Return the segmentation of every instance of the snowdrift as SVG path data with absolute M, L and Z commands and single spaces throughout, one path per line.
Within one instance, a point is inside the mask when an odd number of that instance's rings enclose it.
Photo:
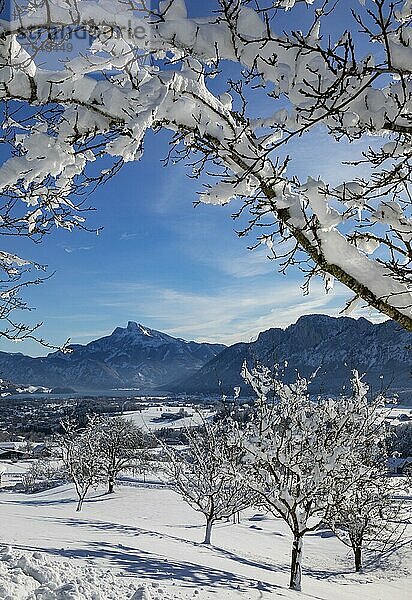
M 0 551 L 0 599 L 5 600 L 161 600 L 173 600 L 176 596 L 170 596 L 159 586 L 153 583 L 149 586 L 125 582 L 113 572 L 92 567 L 79 565 L 79 563 L 54 561 L 39 552 L 31 553 L 16 552 L 9 547 L 2 547 Z

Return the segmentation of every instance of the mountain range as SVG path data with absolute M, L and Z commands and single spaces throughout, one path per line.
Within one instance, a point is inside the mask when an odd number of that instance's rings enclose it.
M 54 352 L 45 357 L 34 358 L 18 353 L 0 352 L 0 377 L 24 385 L 73 388 L 79 391 L 104 389 L 133 388 L 141 391 L 160 390 L 179 393 L 212 394 L 231 391 L 234 386 L 243 385 L 239 372 L 245 359 L 251 367 L 258 361 L 268 366 L 281 365 L 286 380 L 294 380 L 297 370 L 302 376 L 309 377 L 317 371 L 310 388 L 314 392 L 338 393 L 348 387 L 351 370 L 356 369 L 365 374 L 365 379 L 374 390 L 389 389 L 400 394 L 402 401 L 412 401 L 412 335 L 392 321 L 374 324 L 363 318 L 357 320 L 347 317 L 336 318 L 323 315 L 307 315 L 285 329 L 273 328 L 261 333 L 255 341 L 238 343 L 228 347 L 221 344 L 201 343 L 183 340 L 130 321 L 126 328 L 118 327 L 109 335 L 84 345 L 71 345 L 71 353 Z
M 85 345 L 71 345 L 69 353 L 57 352 L 51 353 L 44 357 L 33 358 L 19 353 L 8 353 L 0 352 L 0 377 L 20 384 L 41 385 L 48 387 L 69 387 L 79 391 L 126 388 L 126 387 L 144 390 L 159 389 L 177 379 L 181 379 L 193 374 L 202 366 L 217 355 L 225 346 L 218 344 L 188 342 L 130 321 L 126 328 L 117 327 L 110 335 L 93 341 Z
M 339 393 L 348 388 L 352 370 L 356 369 L 365 375 L 364 379 L 374 391 L 398 392 L 401 402 L 412 402 L 412 333 L 408 332 L 392 321 L 374 324 L 364 318 L 356 319 L 345 317 L 336 318 L 323 315 L 302 316 L 298 321 L 285 329 L 273 328 L 260 333 L 256 341 L 249 343 L 238 343 L 226 348 L 193 375 L 178 382 L 173 389 L 193 393 L 217 392 L 217 381 L 223 393 L 230 393 L 234 386 L 245 386 L 239 372 L 245 359 L 250 367 L 259 362 L 271 367 L 276 364 L 280 365 L 284 379 L 289 382 L 295 380 L 297 371 L 301 376 L 312 379 L 310 390 L 314 393 Z M 316 377 L 311 377 L 316 371 Z

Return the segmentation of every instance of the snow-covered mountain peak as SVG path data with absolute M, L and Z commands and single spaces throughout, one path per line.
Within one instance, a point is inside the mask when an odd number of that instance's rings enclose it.
M 135 333 L 139 335 L 144 335 L 150 337 L 152 337 L 152 333 L 153 333 L 151 329 L 139 323 L 137 323 L 133 321 L 129 321 L 126 328 L 127 332 L 131 333 Z
M 68 385 L 83 389 L 91 389 L 127 387 L 145 389 L 156 389 L 178 378 L 190 375 L 217 355 L 225 347 L 218 344 L 189 342 L 150 328 L 140 323 L 129 321 L 125 327 L 118 327 L 109 335 L 92 341 L 85 345 L 76 344 L 71 346 L 72 352 L 66 355 L 59 352 L 51 353 L 46 357 L 37 359 L 21 355 L 20 357 L 0 352 L 0 372 L 9 379 L 35 385 L 43 385 L 45 381 L 48 387 L 64 387 Z
M 157 337 L 162 334 L 152 329 L 134 321 L 128 321 L 127 326 L 125 327 L 117 327 L 112 333 L 109 337 L 123 337 L 132 338 L 153 337 Z
M 141 345 L 150 346 L 174 343 L 178 341 L 177 339 L 172 337 L 167 334 L 150 328 L 140 323 L 133 321 L 128 321 L 126 328 L 121 327 L 117 327 L 109 337 L 101 338 L 110 344 L 115 343 L 119 343 L 131 345 Z M 100 339 L 96 341 L 100 344 Z

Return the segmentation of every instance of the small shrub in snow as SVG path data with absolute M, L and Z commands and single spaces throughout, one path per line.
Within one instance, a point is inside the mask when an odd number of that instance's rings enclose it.
M 21 480 L 21 484 L 24 492 L 29 493 L 33 493 L 60 485 L 64 482 L 68 480 L 68 473 L 59 465 L 55 461 L 44 459 L 40 459 L 32 462 L 26 471 L 22 473 Z

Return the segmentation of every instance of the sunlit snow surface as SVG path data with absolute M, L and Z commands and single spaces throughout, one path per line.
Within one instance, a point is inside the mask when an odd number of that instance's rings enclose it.
M 0 494 L 2 522 L 2 543 L 12 546 L 0 555 L 0 598 L 11 600 L 174 600 L 249 600 L 296 599 L 296 594 L 287 589 L 290 545 L 290 537 L 282 521 L 273 519 L 256 509 L 244 512 L 239 526 L 223 522 L 215 526 L 211 549 L 199 544 L 203 534 L 203 522 L 201 516 L 189 508 L 180 498 L 155 478 L 145 483 L 127 477 L 127 485 L 120 486 L 114 495 L 106 495 L 104 489 L 96 490 L 86 502 L 82 513 L 76 513 L 74 492 L 70 484 L 30 496 L 6 491 Z M 304 589 L 300 600 L 354 600 L 406 600 L 410 598 L 412 562 L 411 550 L 406 538 L 400 549 L 389 553 L 379 561 L 373 554 L 366 555 L 364 575 L 353 574 L 351 555 L 347 549 L 326 530 L 308 535 L 305 544 Z M 8 477 L 14 481 L 21 469 L 18 465 L 9 465 L 9 473 L 3 477 L 6 486 Z
M 139 411 L 126 412 L 124 416 L 134 421 L 138 426 L 151 431 L 154 431 L 165 427 L 173 429 L 177 429 L 195 426 L 201 424 L 203 420 L 208 420 L 214 415 L 213 411 L 201 409 L 197 410 L 191 407 L 176 407 L 155 406 Z M 175 416 L 182 408 L 186 411 L 187 416 L 175 420 Z M 169 413 L 170 419 L 166 418 Z

